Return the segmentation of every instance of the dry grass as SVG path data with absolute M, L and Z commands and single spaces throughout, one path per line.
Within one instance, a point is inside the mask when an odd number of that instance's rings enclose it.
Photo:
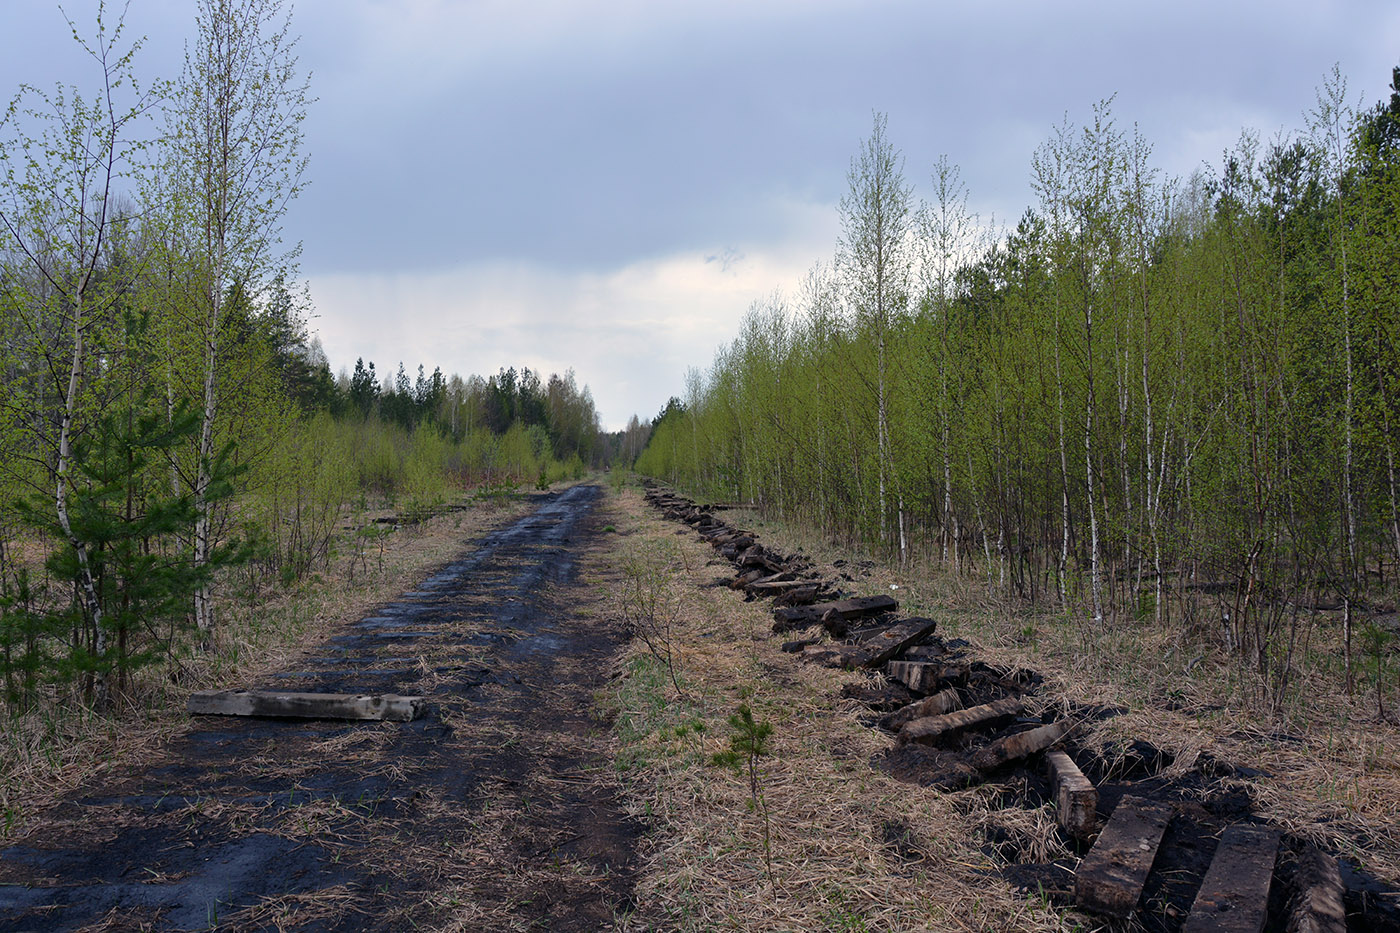
M 733 571 L 693 534 L 661 519 L 631 488 L 612 500 L 624 546 L 672 555 L 666 567 L 677 595 L 675 648 L 686 698 L 678 697 L 656 660 L 637 644 L 606 701 L 613 708 L 619 745 L 618 761 L 634 812 L 653 821 L 637 896 L 644 909 L 629 927 L 689 930 L 1068 930 L 1074 926 L 1057 911 L 1017 894 L 995 874 L 1001 862 L 979 848 L 978 823 L 993 818 L 978 790 L 945 795 L 899 783 L 869 765 L 890 741 L 858 722 L 859 707 L 837 698 L 842 684 L 858 676 L 803 664 L 779 650 L 765 602 L 744 603 L 741 594 L 710 584 Z M 762 796 L 771 821 L 771 880 L 766 866 L 761 815 L 750 808 L 748 778 L 709 763 L 733 735 L 727 719 L 743 701 L 774 728 L 770 754 L 760 760 Z M 1001 829 L 1043 839 L 1046 814 L 1032 810 Z M 603 567 L 584 568 L 598 580 L 606 579 Z
M 530 509 L 527 501 L 495 501 L 435 517 L 386 536 L 383 553 L 356 562 L 348 538 L 332 564 L 292 588 L 266 586 L 251 594 L 236 577 L 223 582 L 217 601 L 221 618 L 212 647 L 142 671 L 133 690 L 114 713 L 105 715 L 81 708 L 50 705 L 17 717 L 6 716 L 6 728 L 0 740 L 0 840 L 19 834 L 66 793 L 136 761 L 146 759 L 153 749 L 189 727 L 184 705 L 190 690 L 240 685 L 292 666 L 334 629 L 364 616 L 372 607 L 395 597 L 421 579 L 429 569 L 454 557 L 468 540 Z

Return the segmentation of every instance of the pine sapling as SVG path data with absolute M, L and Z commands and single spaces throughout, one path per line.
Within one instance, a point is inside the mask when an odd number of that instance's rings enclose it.
M 769 739 L 774 731 L 770 722 L 755 720 L 748 703 L 741 703 L 736 713 L 727 719 L 733 731 L 727 751 L 716 753 L 712 758 L 712 764 L 733 769 L 738 775 L 747 772 L 750 788 L 749 809 L 762 817 L 764 857 L 770 884 L 776 887 L 771 856 L 771 837 L 769 816 L 760 780 L 759 759 L 770 752 Z

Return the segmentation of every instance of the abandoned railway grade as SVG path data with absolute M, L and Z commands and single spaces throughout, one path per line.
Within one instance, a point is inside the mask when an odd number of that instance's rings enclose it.
M 69 795 L 38 824 L 0 851 L 0 930 L 400 930 L 416 928 L 493 929 L 533 925 L 561 931 L 606 928 L 631 902 L 639 827 L 623 813 L 605 742 L 590 714 L 593 696 L 624 636 L 604 619 L 573 611 L 589 596 L 573 582 L 575 554 L 598 536 L 597 486 L 582 485 L 545 496 L 534 512 L 488 536 L 462 557 L 309 652 L 301 666 L 275 675 L 263 688 L 288 691 L 409 694 L 427 698 L 428 713 L 410 722 L 360 723 L 269 718 L 201 718 L 155 760 L 108 775 L 103 783 Z
M 714 506 L 703 506 L 654 484 L 645 498 L 667 518 L 688 524 L 736 567 L 730 586 L 755 598 L 773 597 L 774 634 L 792 637 L 782 648 L 810 662 L 853 671 L 884 673 L 878 688 L 864 675 L 844 686 L 842 696 L 868 708 L 868 724 L 891 735 L 889 748 L 870 763 L 902 781 L 938 792 L 994 783 L 1000 807 L 1056 806 L 1057 830 L 1076 857 L 1039 865 L 1019 863 L 1015 852 L 1005 851 L 1004 877 L 1027 894 L 1139 929 L 1176 933 L 1400 931 L 1400 897 L 1337 853 L 1322 851 L 1255 816 L 1248 788 L 1251 770 L 1203 753 L 1192 768 L 1165 773 L 1172 757 L 1147 742 L 1135 741 L 1111 753 L 1079 740 L 1082 725 L 1125 712 L 1117 708 L 1080 708 L 1047 690 L 1044 679 L 1034 671 L 1001 669 L 975 658 L 970 643 L 937 635 L 935 620 L 900 618 L 896 601 L 887 596 L 852 596 L 842 592 L 841 581 L 818 578 L 808 560 L 764 547 L 753 533 L 726 524 Z M 1012 839 L 985 839 L 990 850 L 1017 844 Z
M 643 826 L 628 816 L 593 701 L 626 637 L 601 588 L 576 585 L 573 567 L 584 547 L 604 547 L 594 485 L 547 495 L 532 513 L 488 535 L 415 587 L 307 651 L 302 663 L 250 686 L 272 692 L 415 697 L 411 721 L 367 722 L 235 717 L 201 718 L 148 762 L 112 768 L 99 783 L 74 791 L 0 850 L 0 930 L 194 930 L 602 929 L 647 914 L 635 901 Z M 754 600 L 772 598 L 773 637 L 801 661 L 853 672 L 841 692 L 889 742 L 869 763 L 922 794 L 978 787 L 1009 814 L 1053 802 L 1065 858 L 1046 863 L 1028 860 L 1020 838 L 998 836 L 991 822 L 972 843 L 999 857 L 994 871 L 1030 896 L 1105 918 L 1110 928 L 1155 931 L 1400 931 L 1400 897 L 1335 851 L 1321 851 L 1258 816 L 1250 791 L 1251 769 L 1203 753 L 1187 768 L 1143 740 L 1110 749 L 1086 739 L 1094 724 L 1125 711 L 1070 703 L 1037 672 L 988 664 L 968 642 L 938 631 L 937 620 L 902 616 L 895 598 L 845 592 L 858 579 L 845 572 L 823 578 L 807 558 L 774 550 L 707 507 L 651 486 L 646 501 L 705 540 L 734 567 L 728 585 Z

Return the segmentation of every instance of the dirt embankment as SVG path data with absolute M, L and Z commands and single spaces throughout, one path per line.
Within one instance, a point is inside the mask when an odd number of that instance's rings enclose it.
M 623 813 L 606 743 L 590 713 L 592 699 L 621 643 L 621 632 L 588 607 L 597 597 L 575 583 L 575 561 L 599 536 L 598 487 L 583 485 L 552 495 L 534 512 L 489 534 L 409 592 L 309 650 L 299 661 L 254 688 L 417 695 L 431 699 L 429 715 L 409 724 L 204 718 L 151 759 L 68 796 L 0 854 L 0 930 L 154 929 L 311 930 L 492 929 L 530 927 L 589 930 L 607 926 L 631 905 L 638 825 Z

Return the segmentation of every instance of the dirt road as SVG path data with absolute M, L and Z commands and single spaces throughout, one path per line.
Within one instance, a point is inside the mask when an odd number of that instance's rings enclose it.
M 433 700 L 428 716 L 409 724 L 203 718 L 154 759 L 71 796 L 31 831 L 0 852 L 0 930 L 219 930 L 600 929 L 630 909 L 639 826 L 621 812 L 603 727 L 591 717 L 592 700 L 622 639 L 594 592 L 574 581 L 574 558 L 600 535 L 595 486 L 578 486 L 548 497 L 535 512 L 477 542 L 466 555 L 307 654 L 304 663 L 256 687 L 423 695 Z

